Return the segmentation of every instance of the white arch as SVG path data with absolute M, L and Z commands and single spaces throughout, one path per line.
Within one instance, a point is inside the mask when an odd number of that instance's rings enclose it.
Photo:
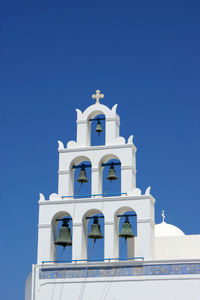
M 121 162 L 120 158 L 115 154 L 114 153 L 110 153 L 108 154 L 107 154 L 100 158 L 99 163 L 99 167 L 101 167 L 102 163 L 107 163 L 109 160 L 114 159 L 119 160 Z
M 89 160 L 89 157 L 82 155 L 76 155 L 78 156 L 74 157 L 72 161 L 70 162 L 69 169 L 72 169 L 73 165 L 79 165 L 81 162 L 85 161 L 89 161 L 92 165 L 90 158 Z
M 136 210 L 129 206 L 123 206 L 119 208 L 118 208 L 116 212 L 114 214 L 114 218 L 119 214 L 123 214 L 127 212 L 127 211 L 131 211 L 136 213 L 137 216 L 137 214 Z
M 100 112 L 105 115 L 106 118 L 110 117 L 114 117 L 116 114 L 117 104 L 115 104 L 111 110 L 106 106 L 102 104 L 94 104 L 90 106 L 83 112 L 82 112 L 78 109 L 76 109 L 77 113 L 77 119 L 80 120 L 84 120 L 88 119 L 89 116 L 96 112 Z
M 90 112 L 92 113 L 88 115 L 87 119 L 89 122 L 89 120 L 94 118 L 98 115 L 104 115 L 106 120 L 106 116 L 104 112 L 99 110 L 95 110 L 97 111 Z

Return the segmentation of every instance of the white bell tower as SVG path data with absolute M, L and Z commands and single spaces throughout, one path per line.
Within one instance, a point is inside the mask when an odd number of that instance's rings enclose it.
M 117 104 L 110 109 L 98 101 L 104 97 L 98 89 L 95 95 L 91 95 L 93 99 L 96 99 L 96 103 L 90 106 L 83 112 L 77 109 L 77 141 L 68 141 L 66 149 L 61 141 L 59 141 L 59 147 L 58 194 L 52 194 L 47 201 L 42 195 L 39 202 L 40 211 L 39 216 L 38 263 L 44 261 L 55 261 L 56 255 L 56 249 L 54 244 L 56 236 L 56 226 L 55 219 L 67 215 L 72 216 L 73 231 L 72 260 L 79 260 L 87 258 L 86 248 L 87 244 L 87 235 L 85 230 L 86 218 L 95 212 L 104 214 L 105 234 L 104 254 L 105 258 L 117 258 L 119 254 L 118 243 L 118 220 L 117 215 L 129 211 L 134 211 L 137 216 L 137 237 L 128 243 L 128 255 L 131 257 L 153 258 L 154 252 L 154 206 L 155 200 L 149 193 L 148 188 L 145 195 L 141 195 L 140 189 L 136 188 L 136 148 L 133 143 L 133 136 L 130 136 L 127 143 L 124 138 L 119 135 L 120 119 L 116 112 Z M 102 192 L 102 174 L 103 169 L 102 165 L 111 159 L 118 159 L 121 163 L 121 196 L 109 197 L 103 197 Z M 83 161 L 88 161 L 91 165 L 91 197 L 83 199 L 73 198 L 74 186 L 74 171 L 73 167 Z M 90 120 L 101 114 L 105 115 L 105 145 L 99 146 L 91 146 L 91 124 Z

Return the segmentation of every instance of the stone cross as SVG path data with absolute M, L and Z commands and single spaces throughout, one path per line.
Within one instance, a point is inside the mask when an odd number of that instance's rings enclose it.
M 164 210 L 162 210 L 162 222 L 165 222 L 164 219 L 165 221 L 165 217 Z
M 96 90 L 96 94 L 94 94 L 92 95 L 92 99 L 96 99 L 96 104 L 100 104 L 99 100 L 101 99 L 99 98 L 103 99 L 104 97 L 104 95 L 102 94 L 100 94 L 100 90 Z

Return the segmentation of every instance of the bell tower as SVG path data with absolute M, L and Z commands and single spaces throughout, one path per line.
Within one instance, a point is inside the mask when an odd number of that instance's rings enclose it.
M 61 141 L 58 142 L 59 146 L 58 194 L 51 194 L 49 200 L 45 200 L 41 194 L 39 204 L 40 210 L 39 214 L 38 263 L 45 261 L 56 261 L 56 248 L 55 244 L 57 219 L 67 215 L 71 217 L 73 226 L 72 247 L 72 260 L 78 260 L 87 259 L 87 234 L 85 230 L 87 223 L 87 217 L 94 213 L 102 213 L 104 217 L 105 234 L 104 255 L 105 258 L 117 258 L 119 253 L 118 245 L 119 233 L 118 227 L 119 220 L 117 216 L 129 210 L 137 214 L 137 236 L 130 243 L 128 240 L 128 254 L 132 257 L 137 256 L 147 258 L 153 258 L 154 246 L 153 242 L 154 228 L 154 198 L 149 194 L 149 190 L 146 191 L 145 195 L 141 195 L 140 189 L 136 188 L 136 148 L 133 143 L 133 136 L 129 137 L 127 142 L 119 135 L 120 119 L 116 112 L 117 104 L 110 109 L 98 101 L 105 96 L 98 90 L 91 96 L 97 102 L 90 106 L 83 112 L 77 109 L 77 137 L 76 141 L 68 141 L 66 149 Z M 102 179 L 103 169 L 107 162 L 113 159 L 117 159 L 121 167 L 121 195 L 108 197 L 102 194 Z M 80 199 L 74 195 L 74 170 L 82 161 L 87 161 L 91 171 L 91 195 Z M 105 116 L 105 145 L 97 146 L 91 146 L 91 122 L 100 114 Z
M 155 200 L 150 194 L 150 186 L 143 195 L 140 189 L 136 187 L 136 148 L 133 143 L 133 134 L 126 140 L 120 134 L 120 119 L 117 113 L 117 104 L 110 108 L 99 102 L 105 97 L 98 89 L 92 96 L 94 103 L 83 111 L 76 109 L 77 117 L 77 135 L 76 140 L 67 142 L 66 148 L 61 141 L 58 141 L 59 162 L 58 175 L 58 193 L 51 194 L 48 200 L 40 193 L 39 207 L 38 242 L 37 265 L 33 266 L 33 272 L 38 279 L 35 283 L 34 291 L 36 300 L 43 299 L 65 299 L 53 297 L 49 295 L 48 285 L 56 286 L 57 279 L 48 283 L 45 281 L 47 277 L 51 278 L 51 271 L 61 267 L 67 272 L 64 281 L 68 282 L 72 270 L 78 266 L 83 266 L 80 272 L 87 272 L 87 268 L 92 263 L 95 267 L 95 261 L 89 262 L 88 249 L 88 239 L 93 239 L 95 246 L 96 239 L 104 240 L 104 256 L 100 263 L 106 267 L 108 263 L 121 264 L 123 260 L 119 260 L 119 239 L 123 237 L 127 245 L 127 259 L 135 262 L 137 258 L 145 260 L 154 258 L 154 206 Z M 88 181 L 87 174 L 91 173 L 91 194 L 78 196 L 74 191 L 76 168 L 80 171 L 78 181 L 82 186 Z M 91 147 L 91 136 L 92 122 L 96 122 L 96 134 L 102 134 L 101 122 L 105 122 L 105 144 Z M 121 188 L 121 192 L 117 194 L 111 194 L 103 192 L 104 168 L 108 169 L 107 180 L 111 182 L 119 180 L 118 184 Z M 58 262 L 57 257 L 57 252 L 59 247 L 71 247 L 72 257 L 71 261 Z M 132 233 L 131 217 L 136 217 L 137 235 Z M 90 233 L 88 231 L 90 218 L 93 222 Z M 57 227 L 60 221 L 62 225 L 58 234 Z M 120 230 L 120 220 L 124 221 L 123 226 Z M 120 173 L 116 174 L 117 165 Z M 63 282 L 63 290 L 67 289 Z

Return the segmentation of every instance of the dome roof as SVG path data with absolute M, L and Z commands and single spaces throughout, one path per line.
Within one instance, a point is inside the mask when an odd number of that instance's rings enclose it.
M 168 236 L 183 236 L 184 234 L 184 232 L 182 230 L 175 226 L 167 223 L 164 221 L 159 224 L 156 224 L 155 227 L 155 237 Z

